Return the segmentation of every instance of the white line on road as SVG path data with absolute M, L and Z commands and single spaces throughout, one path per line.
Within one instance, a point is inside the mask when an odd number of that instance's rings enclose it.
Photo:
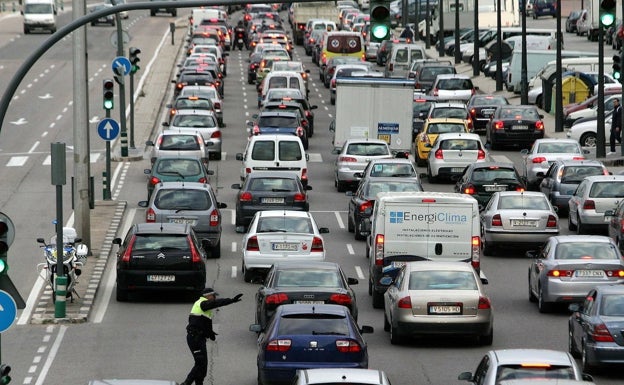
M 235 265 L 231 267 L 231 278 L 236 278 L 237 276 L 237 265 L 236 267 Z
M 356 273 L 359 279 L 365 280 L 364 279 L 366 278 L 363 273 L 363 272 L 359 265 L 358 267 L 357 264 L 355 267 Z
M 28 152 L 29 153 L 30 153 L 34 152 L 36 148 L 37 148 L 40 143 L 39 141 L 36 141 L 33 145 Z
M 347 249 L 350 255 L 354 255 L 355 254 L 352 244 L 346 244 Z
M 26 156 L 13 156 L 15 157 L 11 157 L 9 161 L 7 162 L 6 167 L 19 167 L 24 165 L 28 159 L 28 157 Z
M 37 379 L 35 385 L 41 385 L 44 383 L 47 374 L 55 358 L 60 346 L 62 340 L 67 329 L 67 325 L 60 325 L 59 333 L 50 350 L 47 358 L 45 363 L 42 368 L 41 372 Z
M 345 226 L 342 219 L 340 215 L 340 212 L 337 211 L 333 213 L 335 214 L 335 215 L 340 228 L 343 229 L 345 228 Z
M 237 251 L 237 242 L 232 242 L 231 247 L 231 252 L 234 253 Z

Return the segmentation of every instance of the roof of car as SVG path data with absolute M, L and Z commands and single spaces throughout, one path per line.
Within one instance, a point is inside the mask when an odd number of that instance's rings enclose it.
M 604 294 L 624 294 L 624 285 L 620 284 L 611 284 L 609 285 L 598 285 L 594 288 L 599 292 L 600 292 Z
M 471 79 L 468 75 L 460 74 L 439 74 L 438 76 L 437 74 L 437 79 L 451 79 L 455 78 L 464 79 Z
M 465 104 L 456 102 L 436 102 L 432 105 L 432 109 L 437 108 L 447 108 L 451 107 L 458 108 L 466 109 L 466 108 Z
M 559 163 L 565 166 L 579 166 L 583 165 L 590 166 L 604 166 L 604 164 L 600 161 L 593 159 L 574 160 L 570 159 L 559 159 L 554 161 L 554 162 Z
M 252 141 L 264 140 L 271 141 L 296 141 L 301 142 L 301 139 L 297 136 L 293 135 L 273 134 L 262 134 L 260 135 L 255 135 L 250 137 L 251 142 Z M 280 176 L 282 172 L 280 170 Z M 253 172 L 256 173 L 256 171 Z
M 592 242 L 598 242 L 611 243 L 611 238 L 607 236 L 599 235 L 559 235 L 551 237 L 552 238 L 559 243 Z
M 156 185 L 156 189 L 187 189 L 208 190 L 212 187 L 207 183 L 193 182 L 173 181 L 167 181 L 163 182 L 160 182 Z
M 539 138 L 541 139 L 536 139 L 534 143 L 538 144 L 539 143 L 569 143 L 578 144 L 578 141 L 574 139 L 560 138 Z
M 568 353 L 560 351 L 545 349 L 503 349 L 501 350 L 494 350 L 493 353 L 497 360 L 498 365 L 511 365 L 525 362 L 536 363 L 548 363 L 554 365 L 571 365 L 571 360 Z
M 296 179 L 300 177 L 296 172 L 282 171 L 276 172 L 264 171 L 254 171 L 246 176 L 250 179 L 269 178 Z M 264 134 L 259 136 L 265 136 Z M 283 134 L 279 136 L 284 136 Z
M 307 384 L 339 383 L 364 384 L 369 384 L 373 385 L 386 383 L 383 379 L 385 375 L 382 371 L 378 370 L 370 369 L 342 368 L 324 368 L 320 369 L 304 369 L 300 370 L 300 374 L 304 376 Z
M 429 261 L 414 261 L 412 262 L 407 262 L 406 269 L 410 271 L 428 271 L 433 270 L 456 271 L 472 271 L 474 270 L 470 264 L 461 261 L 453 262 Z
M 589 182 L 610 181 L 624 181 L 624 175 L 594 175 L 590 176 L 586 176 L 584 179 L 591 181 Z
M 262 117 L 273 116 L 273 117 L 278 116 L 291 117 L 295 117 L 299 116 L 295 113 L 290 111 L 266 110 L 264 110 L 259 113 L 258 118 Z
M 546 200 L 545 196 L 542 192 L 532 191 L 502 191 L 498 192 L 499 196 L 516 196 L 520 195 L 525 196 L 540 196 L 545 198 Z
M 349 312 L 348 308 L 342 305 L 328 304 L 285 304 L 278 307 L 276 311 L 277 313 L 281 313 L 281 315 L 302 314 L 317 314 L 340 315 L 345 315 Z
M 440 133 L 437 140 L 440 141 L 450 139 L 462 139 L 479 140 L 480 142 L 480 138 L 479 134 L 471 133 L 460 132 L 460 133 Z
M 473 163 L 475 169 L 480 168 L 478 169 L 485 168 L 495 167 L 506 168 L 511 168 L 515 170 L 515 167 L 513 163 L 509 162 L 480 162 L 478 163 Z
M 403 164 L 409 164 L 413 166 L 413 162 L 409 159 L 401 158 L 383 158 L 381 159 L 373 159 L 369 162 L 369 166 L 370 164 L 379 163 L 384 163 Z
M 459 124 L 466 125 L 466 121 L 464 119 L 454 118 L 431 118 L 426 120 L 425 124 L 449 123 L 454 123 Z
M 264 210 L 258 212 L 258 216 L 263 217 L 282 217 L 280 216 L 298 217 L 311 218 L 311 214 L 309 212 L 292 210 Z
M 137 234 L 163 233 L 170 234 L 189 234 L 191 230 L 191 226 L 188 224 L 183 224 L 162 222 L 160 223 L 140 223 L 134 225 L 135 229 L 134 233 Z
M 182 109 L 177 111 L 176 115 L 208 115 L 213 116 L 215 115 L 214 111 L 210 110 L 202 109 Z
M 387 144 L 387 142 L 383 140 L 377 139 L 376 139 L 356 138 L 358 139 L 351 138 L 353 139 L 349 139 L 343 144 L 346 144 L 344 145 L 356 143 L 367 144 L 373 143 L 371 144 Z
M 325 261 L 280 261 L 273 264 L 274 268 L 279 269 L 303 269 L 310 268 L 321 269 L 334 270 L 339 268 L 340 266 L 338 263 Z

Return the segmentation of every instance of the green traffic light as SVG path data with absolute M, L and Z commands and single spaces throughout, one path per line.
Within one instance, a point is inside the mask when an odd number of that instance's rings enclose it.
M 377 25 L 373 27 L 371 32 L 373 37 L 377 39 L 383 40 L 384 39 L 388 36 L 390 31 L 389 30 L 388 26 L 384 25 Z
M 5 273 L 8 269 L 8 267 L 5 260 L 1 259 L 0 260 L 0 274 L 1 274 Z
M 610 13 L 605 13 L 600 16 L 600 20 L 602 25 L 606 27 L 609 27 L 614 23 L 615 19 L 615 15 Z
M 621 77 L 621 73 L 619 72 L 614 72 L 613 75 L 612 75 L 614 79 L 619 80 Z
M 113 108 L 113 101 L 111 100 L 105 100 L 104 103 L 104 108 L 108 110 L 114 109 Z

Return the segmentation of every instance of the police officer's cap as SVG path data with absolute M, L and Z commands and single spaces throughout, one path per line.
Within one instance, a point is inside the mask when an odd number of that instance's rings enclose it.
M 202 293 L 203 296 L 212 295 L 216 296 L 219 295 L 217 292 L 215 292 L 213 288 L 208 287 L 203 290 Z

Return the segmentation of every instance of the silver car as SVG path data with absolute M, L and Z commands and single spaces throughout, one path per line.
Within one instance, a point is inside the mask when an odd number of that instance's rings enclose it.
M 540 180 L 538 173 L 546 173 L 552 163 L 556 160 L 584 160 L 586 155 L 589 151 L 583 150 L 578 142 L 572 139 L 550 138 L 536 139 L 529 151 L 526 149 L 521 150 L 523 157 L 524 174 L 526 178 L 527 188 L 532 189 L 537 188 Z
M 568 202 L 568 209 L 569 213 L 568 224 L 568 228 L 572 231 L 576 230 L 579 235 L 587 232 L 591 228 L 606 230 L 610 217 L 605 217 L 605 211 L 615 209 L 618 204 L 624 197 L 624 175 L 601 175 L 586 177 L 580 184 Z
M 542 192 L 536 192 L 503 191 L 493 193 L 485 209 L 481 212 L 482 240 L 484 254 L 492 255 L 498 247 L 505 246 L 531 247 L 541 245 L 550 237 L 559 234 L 559 219 L 556 211 Z
M 582 302 L 589 291 L 597 285 L 624 283 L 624 262 L 617 246 L 609 237 L 594 235 L 564 235 L 550 238 L 540 251 L 527 252 L 527 256 L 534 258 L 529 266 L 528 281 L 529 301 L 537 302 L 539 311 L 543 313 L 551 310 L 555 303 L 565 303 Z
M 147 140 L 145 145 L 153 148 L 150 153 L 150 160 L 153 165 L 156 158 L 160 156 L 171 156 L 176 155 L 193 156 L 207 161 L 207 153 L 203 138 L 199 133 L 195 134 L 187 132 L 165 131 L 160 133 L 155 141 Z
M 199 133 L 203 138 L 206 145 L 206 150 L 209 159 L 221 160 L 221 132 L 215 115 L 213 112 L 205 110 L 180 110 L 173 118 L 171 124 L 165 122 L 162 124 L 170 130 L 176 130 L 180 132 L 188 132 Z
M 313 369 L 298 369 L 291 385 L 332 385 L 340 383 L 356 384 L 361 385 L 390 385 L 390 381 L 385 373 L 381 370 L 353 368 L 317 368 Z
M 447 100 L 448 101 L 458 101 L 467 102 L 476 92 L 477 89 L 473 84 L 469 76 L 461 74 L 441 74 L 436 77 L 429 95 L 437 97 L 441 101 Z
M 186 85 L 180 92 L 179 96 L 192 96 L 205 97 L 211 100 L 212 102 L 219 125 L 224 127 L 225 125 L 223 121 L 223 102 L 216 87 L 211 85 Z
M 398 158 L 392 159 L 376 159 L 369 162 L 363 171 L 359 173 L 355 173 L 355 177 L 363 179 L 366 178 L 389 177 L 410 178 L 420 183 L 420 180 L 414 164 L 410 159 Z
M 335 172 L 335 186 L 339 192 L 343 192 L 349 187 L 356 188 L 360 180 L 359 176 L 358 178 L 353 174 L 363 171 L 368 163 L 374 159 L 386 159 L 393 158 L 388 144 L 384 141 L 375 139 L 350 139 L 345 142 L 342 148 L 338 153 L 334 168 Z
M 454 176 L 461 176 L 467 166 L 473 163 L 488 161 L 489 156 L 487 151 L 482 143 L 478 134 L 466 133 L 443 133 L 438 136 L 433 144 L 428 156 L 428 167 L 427 171 L 429 182 L 434 183 L 443 177 L 450 178 Z
M 447 262 L 418 261 L 414 262 L 406 262 L 384 294 L 384 330 L 390 332 L 390 340 L 393 345 L 401 343 L 410 336 L 449 335 L 467 335 L 477 337 L 480 344 L 491 345 L 493 341 L 493 314 L 490 300 L 485 293 L 481 279 L 470 264 L 463 262 Z M 381 280 L 392 280 L 389 276 Z

